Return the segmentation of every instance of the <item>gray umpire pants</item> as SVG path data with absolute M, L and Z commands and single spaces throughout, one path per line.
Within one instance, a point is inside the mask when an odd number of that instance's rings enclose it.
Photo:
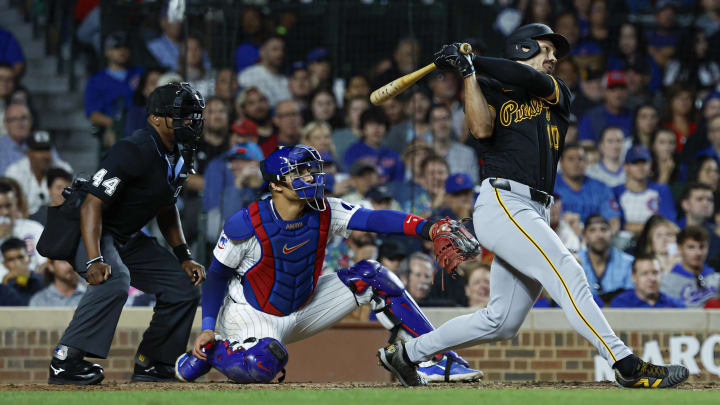
M 490 300 L 487 307 L 471 314 L 454 318 L 433 331 L 405 343 L 409 358 L 413 361 L 427 360 L 436 353 L 514 337 L 544 287 L 555 302 L 559 304 L 573 328 L 591 343 L 611 366 L 617 361 L 631 354 L 631 350 L 614 333 L 592 297 L 583 269 L 549 225 L 549 209 L 541 204 L 531 200 L 528 187 L 516 182 L 511 182 L 512 191 L 493 188 L 487 179 L 483 182 L 474 208 L 473 219 L 476 234 L 480 243 L 495 254 L 490 276 Z
M 195 286 L 184 272 L 175 256 L 151 237 L 139 233 L 123 245 L 117 244 L 109 234 L 103 234 L 101 241 L 101 251 L 106 263 L 110 265 L 112 273 L 108 280 L 96 286 L 89 286 L 78 306 L 71 322 L 60 340 L 60 344 L 83 350 L 90 357 L 106 358 L 111 344 L 122 309 L 128 297 L 128 290 L 131 285 L 145 292 L 157 296 L 153 316 L 138 348 L 138 353 L 160 363 L 173 364 L 179 355 L 185 352 L 200 297 L 200 289 Z M 89 259 L 82 239 L 76 251 L 74 269 L 86 279 L 86 263 Z

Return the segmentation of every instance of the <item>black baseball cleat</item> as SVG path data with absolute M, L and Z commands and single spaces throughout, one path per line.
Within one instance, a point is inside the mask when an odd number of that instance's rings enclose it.
M 103 368 L 99 365 L 80 359 L 72 359 L 60 360 L 53 357 L 49 367 L 49 373 L 48 384 L 59 385 L 90 385 L 99 384 L 104 378 Z
M 426 386 L 427 383 L 424 377 L 417 373 L 417 366 L 406 360 L 403 355 L 405 350 L 404 346 L 401 342 L 397 342 L 379 350 L 377 354 L 379 360 L 379 364 L 392 373 L 401 383 L 404 387 L 417 386 Z
M 169 365 L 161 363 L 153 363 L 148 366 L 145 366 L 135 363 L 134 371 L 130 382 L 178 382 L 175 373 L 174 365 Z
M 616 382 L 620 386 L 628 388 L 670 388 L 679 385 L 688 379 L 689 375 L 689 371 L 686 367 L 678 365 L 662 366 L 655 365 L 648 362 L 641 361 L 636 365 L 635 373 L 631 376 L 624 376 L 617 370 L 615 370 Z

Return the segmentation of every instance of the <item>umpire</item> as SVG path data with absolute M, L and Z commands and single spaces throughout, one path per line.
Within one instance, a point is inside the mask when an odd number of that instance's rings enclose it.
M 149 95 L 147 126 L 115 144 L 109 151 L 91 180 L 76 188 L 73 193 L 87 194 L 79 209 L 81 242 L 79 237 L 73 261 L 74 268 L 90 285 L 54 352 L 50 367 L 49 384 L 97 384 L 104 378 L 102 366 L 85 361 L 84 356 L 106 359 L 130 285 L 157 297 L 153 318 L 140 343 L 136 356 L 132 381 L 174 381 L 174 360 L 185 351 L 200 296 L 198 285 L 204 280 L 204 268 L 193 260 L 185 240 L 175 202 L 185 179 L 192 166 L 192 146 L 202 133 L 204 101 L 202 95 L 186 83 L 162 85 Z M 173 250 L 175 257 L 153 238 L 145 235 L 140 229 L 155 217 L 160 229 Z M 46 233 L 55 234 L 63 230 L 46 228 Z

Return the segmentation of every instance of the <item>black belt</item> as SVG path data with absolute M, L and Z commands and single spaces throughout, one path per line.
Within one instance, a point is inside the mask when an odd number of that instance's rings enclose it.
M 539 203 L 546 207 L 547 207 L 552 203 L 553 197 L 543 191 L 528 186 L 530 194 L 530 199 Z M 490 178 L 489 182 L 491 186 L 498 189 L 502 189 L 508 191 L 513 191 L 510 182 L 505 179 Z

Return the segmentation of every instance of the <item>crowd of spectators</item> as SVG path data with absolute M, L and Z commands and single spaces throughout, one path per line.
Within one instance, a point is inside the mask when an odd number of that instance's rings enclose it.
M 504 36 L 523 23 L 544 22 L 569 39 L 571 54 L 557 63 L 555 74 L 573 90 L 572 116 L 559 166 L 550 223 L 562 242 L 580 261 L 598 305 L 614 307 L 718 307 L 720 252 L 720 70 L 715 45 L 720 43 L 720 1 L 689 1 L 528 0 L 503 2 L 509 7 L 496 8 L 494 30 Z M 91 42 L 105 66 L 93 74 L 84 86 L 85 113 L 100 137 L 104 150 L 145 125 L 144 104 L 153 88 L 173 81 L 188 81 L 206 97 L 204 133 L 196 154 L 196 171 L 181 194 L 181 213 L 188 240 L 196 250 L 211 248 L 226 218 L 258 197 L 262 182 L 258 163 L 277 147 L 303 143 L 316 147 L 325 161 L 327 194 L 373 209 L 400 209 L 425 217 L 471 218 L 476 189 L 483 178 L 483 143 L 473 138 L 464 125 L 462 81 L 456 74 L 436 71 L 410 90 L 378 108 L 367 103 L 371 88 L 419 68 L 420 42 L 412 38 L 398 38 L 394 52 L 368 66 L 357 66 L 349 77 L 339 77 L 328 49 L 318 42 L 299 60 L 289 60 L 287 29 L 259 8 L 248 6 L 241 11 L 242 35 L 231 55 L 232 66 L 215 65 L 204 47 L 210 42 L 198 32 L 182 30 L 182 22 L 162 11 L 157 36 L 144 43 L 154 62 L 136 67 L 127 32 L 112 32 Z M 35 127 L 31 96 L 21 85 L 24 66 L 22 51 L 10 32 L 0 30 L 0 176 L 0 239 L 2 254 L 0 301 L 7 305 L 74 305 L 85 289 L 67 262 L 44 260 L 34 250 L 49 208 L 63 203 L 62 190 L 73 180 L 72 162 L 64 162 L 52 145 L 52 135 Z M 449 277 L 435 267 L 431 245 L 420 241 L 353 231 L 348 239 L 329 242 L 324 271 L 331 272 L 364 259 L 376 259 L 397 274 L 420 305 L 484 307 L 489 302 L 492 251 L 460 266 L 460 277 Z M 556 306 L 551 297 L 542 295 L 537 306 Z

